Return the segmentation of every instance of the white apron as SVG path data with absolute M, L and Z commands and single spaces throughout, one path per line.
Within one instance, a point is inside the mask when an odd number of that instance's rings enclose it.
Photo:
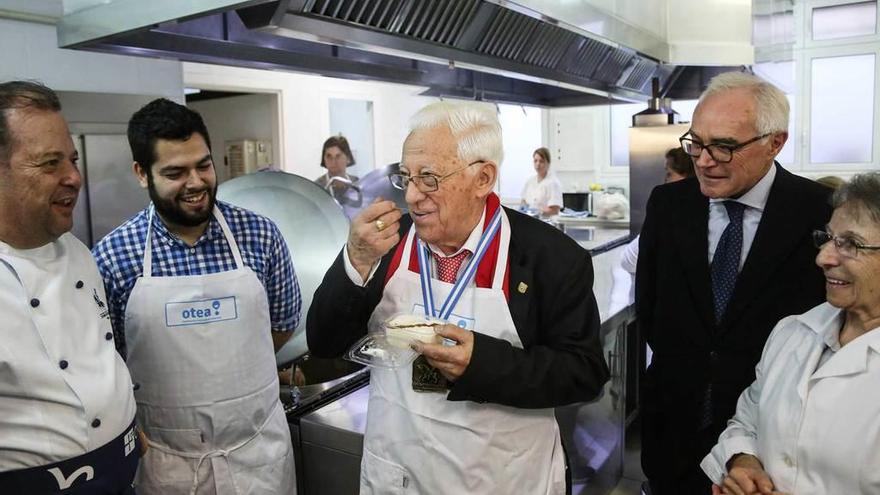
M 372 368 L 371 387 L 361 472 L 361 494 L 416 494 L 435 495 L 450 494 L 545 495 L 565 493 L 565 461 L 553 409 L 522 409 L 487 403 L 447 401 L 444 393 L 416 392 L 411 388 L 412 366 L 392 370 Z M 471 330 L 511 342 L 514 346 L 522 348 L 502 287 L 506 268 L 510 235 L 509 223 L 502 209 L 501 240 L 492 288 L 469 287 L 465 289 L 449 320 Z M 400 265 L 385 286 L 382 299 L 371 316 L 369 328 L 399 311 L 424 314 L 419 275 L 408 270 L 415 229 L 411 227 L 405 241 Z M 454 285 L 434 279 L 432 285 L 436 305 L 445 300 Z
M 264 287 L 252 270 L 244 264 L 237 244 L 221 212 L 215 207 L 214 212 L 234 256 L 237 269 L 208 275 L 151 277 L 151 229 L 153 212 L 151 208 L 144 258 L 143 276 L 138 279 L 130 295 L 125 315 L 125 326 L 129 368 L 136 388 L 137 420 L 149 439 L 150 448 L 139 468 L 136 485 L 140 494 L 294 494 L 296 490 L 294 462 L 289 430 L 279 399 L 279 389 L 270 329 L 268 302 Z

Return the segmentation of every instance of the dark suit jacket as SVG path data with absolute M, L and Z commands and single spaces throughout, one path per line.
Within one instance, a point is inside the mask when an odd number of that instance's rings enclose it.
M 811 242 L 811 231 L 824 228 L 830 217 L 829 192 L 826 187 L 787 172 L 777 164 L 777 173 L 752 244 L 723 320 L 715 324 L 708 252 L 708 198 L 702 195 L 696 178 L 656 187 L 651 195 L 641 236 L 636 279 L 636 303 L 639 326 L 655 353 L 642 389 L 642 462 L 645 473 L 651 479 L 673 478 L 697 467 L 733 414 L 739 394 L 755 379 L 754 369 L 770 331 L 782 317 L 804 312 L 825 300 L 824 277 L 814 261 L 818 251 Z M 712 425 L 699 428 L 702 408 L 711 408 Z
M 599 316 L 592 289 L 593 273 L 590 255 L 564 234 L 542 222 L 505 208 L 511 225 L 509 256 L 510 311 L 524 348 L 519 350 L 506 341 L 476 333 L 470 365 L 449 392 L 447 399 L 495 403 L 522 408 L 547 408 L 596 398 L 609 376 L 599 341 Z M 336 357 L 341 355 L 359 338 L 367 333 L 367 321 L 381 298 L 386 274 L 394 249 L 382 259 L 371 281 L 363 288 L 352 283 L 345 272 L 342 251 L 328 271 L 316 292 L 307 316 L 307 336 L 310 353 L 320 357 Z M 412 223 L 408 215 L 401 222 L 401 240 Z M 407 270 L 408 260 L 402 260 L 398 270 Z M 523 294 L 518 289 L 521 282 L 529 286 Z

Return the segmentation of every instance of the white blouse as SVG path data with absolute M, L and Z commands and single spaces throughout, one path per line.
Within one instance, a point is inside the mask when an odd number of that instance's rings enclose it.
M 539 180 L 537 176 L 532 177 L 525 185 L 522 192 L 522 197 L 529 208 L 540 209 L 550 206 L 558 206 L 561 208 L 563 204 L 561 185 L 555 175 L 548 173 L 543 180 Z
M 726 473 L 725 464 L 736 453 L 752 454 L 759 458 L 778 491 L 800 495 L 839 494 L 880 494 L 880 355 L 880 328 L 874 329 L 839 348 L 838 334 L 843 320 L 843 311 L 825 303 L 801 315 L 787 317 L 779 322 L 767 342 L 756 370 L 756 381 L 740 395 L 735 414 L 711 451 L 700 465 L 714 483 L 720 484 Z M 824 352 L 829 347 L 837 350 L 833 353 Z M 828 360 L 820 365 L 824 353 Z

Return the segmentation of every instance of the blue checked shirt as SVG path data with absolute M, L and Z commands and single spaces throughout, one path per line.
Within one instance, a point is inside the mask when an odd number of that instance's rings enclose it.
M 253 270 L 265 288 L 268 298 L 272 330 L 293 331 L 300 321 L 302 301 L 298 283 L 287 246 L 276 225 L 270 219 L 217 200 L 218 206 L 239 246 L 244 263 Z M 129 296 L 137 280 L 143 274 L 143 260 L 149 214 L 147 207 L 106 236 L 93 248 L 92 252 L 104 281 L 117 348 L 122 356 L 126 356 L 124 332 L 124 316 Z M 195 276 L 233 270 L 236 262 L 218 222 L 213 216 L 205 232 L 192 247 L 171 234 L 156 213 L 152 225 L 153 276 Z

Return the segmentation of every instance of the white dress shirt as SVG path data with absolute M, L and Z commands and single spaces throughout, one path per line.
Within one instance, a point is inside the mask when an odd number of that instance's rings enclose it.
M 483 232 L 483 226 L 485 222 L 485 207 L 483 214 L 465 242 L 457 251 L 449 255 L 444 254 L 436 245 L 429 243 L 428 246 L 433 253 L 441 257 L 451 257 L 456 255 L 466 248 L 470 253 L 463 261 L 456 277 L 456 281 L 464 271 L 463 268 L 470 262 L 477 247 Z M 378 262 L 374 264 L 366 280 L 364 280 L 353 266 L 349 258 L 348 249 L 346 244 L 343 258 L 346 272 L 350 279 L 353 283 L 362 287 L 366 285 L 372 278 L 379 265 Z M 430 261 L 432 265 L 432 272 L 433 278 L 437 278 L 438 271 L 436 259 L 433 255 Z M 401 260 L 401 266 L 405 267 L 408 266 L 408 260 Z M 475 279 L 470 282 L 469 286 L 475 285 Z
M 769 337 L 756 370 L 756 380 L 740 395 L 735 414 L 711 451 L 701 462 L 702 469 L 714 483 L 720 484 L 726 473 L 726 463 L 737 453 L 751 454 L 759 458 L 778 491 L 799 495 L 880 494 L 880 392 L 880 328 L 872 329 L 843 346 L 839 346 L 839 332 L 844 318 L 843 311 L 824 303 L 801 315 L 790 316 L 780 321 Z
M 742 269 L 753 241 L 765 207 L 776 175 L 776 168 L 775 164 L 770 167 L 768 171 L 751 189 L 735 200 L 746 206 L 743 213 L 743 241 L 739 269 Z M 731 198 L 710 199 L 709 206 L 708 237 L 708 259 L 710 266 L 721 235 L 729 222 L 729 218 L 723 202 Z
M 539 179 L 537 175 L 529 179 L 525 185 L 522 192 L 523 201 L 527 204 L 529 208 L 540 209 L 551 206 L 563 207 L 563 200 L 560 182 L 556 176 L 548 172 L 544 179 Z
M 135 407 L 130 376 L 115 347 L 102 279 L 88 249 L 68 232 L 52 243 L 34 249 L 20 250 L 0 242 L 0 424 L 0 472 L 44 465 L 82 455 L 104 445 L 122 433 L 134 419 Z

